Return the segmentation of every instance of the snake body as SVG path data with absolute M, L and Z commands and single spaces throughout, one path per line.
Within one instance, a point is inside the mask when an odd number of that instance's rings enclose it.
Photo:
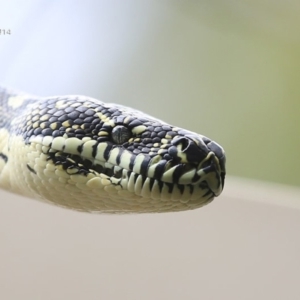
M 208 203 L 221 193 L 224 185 L 225 171 L 225 153 L 221 146 L 204 136 L 168 124 L 139 111 L 116 104 L 108 104 L 86 96 L 59 96 L 43 98 L 29 95 L 0 87 L 0 188 L 28 197 L 42 200 L 65 207 L 81 211 L 110 213 L 149 212 L 161 212 L 178 211 L 198 208 Z

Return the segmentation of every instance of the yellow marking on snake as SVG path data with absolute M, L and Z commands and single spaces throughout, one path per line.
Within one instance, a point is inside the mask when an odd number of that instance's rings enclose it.
M 18 108 L 19 107 L 23 104 L 24 100 L 26 100 L 27 97 L 25 96 L 13 96 L 9 97 L 8 101 L 8 105 L 14 109 Z

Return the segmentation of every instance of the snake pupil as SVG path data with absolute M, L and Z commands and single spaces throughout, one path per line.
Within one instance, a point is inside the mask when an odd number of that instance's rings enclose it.
M 128 128 L 124 126 L 118 125 L 117 126 L 113 128 L 112 133 L 112 140 L 117 144 L 122 144 L 126 142 L 131 136 L 131 134 Z

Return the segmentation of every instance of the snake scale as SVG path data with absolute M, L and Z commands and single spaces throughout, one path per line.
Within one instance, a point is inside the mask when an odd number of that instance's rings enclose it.
M 225 177 L 225 154 L 223 148 L 207 137 L 168 124 L 141 112 L 121 105 L 105 103 L 87 96 L 59 96 L 43 98 L 0 87 L 0 187 L 14 193 L 41 200 L 67 208 L 80 211 L 110 213 L 142 213 L 180 211 L 198 208 L 210 202 L 223 191 Z

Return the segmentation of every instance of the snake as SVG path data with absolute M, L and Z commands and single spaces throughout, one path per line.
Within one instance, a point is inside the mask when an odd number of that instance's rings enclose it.
M 218 144 L 205 136 L 169 124 L 140 111 L 119 104 L 107 103 L 87 96 L 75 95 L 44 97 L 36 96 L 6 87 L 0 85 L 0 188 L 25 197 L 39 200 L 77 211 L 114 214 L 131 213 L 159 213 L 191 210 L 204 206 L 220 195 L 224 187 L 226 159 L 224 149 Z

